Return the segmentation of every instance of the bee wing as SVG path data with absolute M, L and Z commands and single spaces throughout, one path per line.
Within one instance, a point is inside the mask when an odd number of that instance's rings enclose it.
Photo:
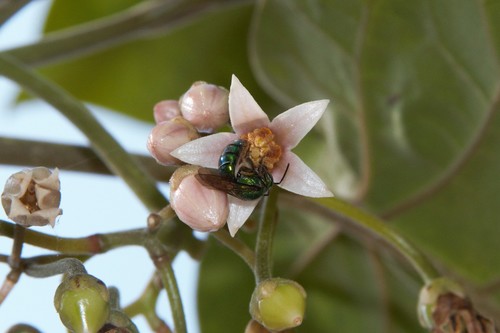
M 195 176 L 201 184 L 212 189 L 219 190 L 236 197 L 241 199 L 241 194 L 250 191 L 254 191 L 259 188 L 255 186 L 237 183 L 235 179 L 225 176 L 219 175 L 218 170 L 205 168 L 200 168 Z

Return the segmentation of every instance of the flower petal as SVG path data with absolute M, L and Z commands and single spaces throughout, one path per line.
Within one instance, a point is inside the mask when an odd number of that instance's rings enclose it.
M 326 185 L 315 172 L 311 169 L 296 155 L 292 152 L 288 151 L 283 155 L 279 164 L 272 172 L 273 178 L 275 182 L 281 182 L 278 186 L 291 192 L 301 195 L 312 197 L 330 197 L 334 194 L 328 189 Z M 288 164 L 289 167 L 285 175 L 285 171 Z
M 236 233 L 247 220 L 255 208 L 259 201 L 259 199 L 250 201 L 241 200 L 232 196 L 228 195 L 229 207 L 229 215 L 227 221 L 228 228 L 230 233 L 233 238 Z
M 171 152 L 171 155 L 180 160 L 186 163 L 211 168 L 217 168 L 220 155 L 226 146 L 239 137 L 235 133 L 219 133 L 203 137 L 189 142 L 183 145 Z
M 268 117 L 257 103 L 249 92 L 241 83 L 235 75 L 233 75 L 229 95 L 229 110 L 231 123 L 234 131 L 239 135 L 247 133 L 257 128 L 269 126 L 270 122 Z
M 275 135 L 279 144 L 286 149 L 293 149 L 314 126 L 324 113 L 329 102 L 329 100 L 318 100 L 301 104 L 290 109 L 278 115 L 271 123 L 270 128 Z

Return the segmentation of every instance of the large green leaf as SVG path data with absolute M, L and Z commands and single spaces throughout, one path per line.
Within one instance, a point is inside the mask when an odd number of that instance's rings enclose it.
M 497 227 L 500 205 L 496 204 L 500 185 L 496 180 L 500 169 L 499 122 L 497 118 L 499 77 L 498 49 L 500 33 L 500 12 L 493 2 L 475 2 L 466 0 L 430 1 L 387 0 L 383 1 L 300 1 L 272 0 L 262 2 L 255 21 L 251 52 L 255 69 L 260 81 L 275 98 L 287 103 L 327 97 L 333 100 L 330 112 L 331 124 L 325 123 L 326 135 L 334 134 L 339 149 L 331 152 L 332 187 L 341 194 L 358 199 L 372 210 L 393 218 L 397 226 L 420 246 L 450 269 L 474 282 L 484 283 L 500 278 L 500 256 Z M 356 185 L 347 192 L 342 186 L 351 175 L 356 175 Z M 351 173 L 336 173 L 335 163 L 349 166 Z
M 201 80 L 225 86 L 229 86 L 231 74 L 236 74 L 258 95 L 263 104 L 271 104 L 269 100 L 255 82 L 251 73 L 247 58 L 247 37 L 252 8 L 248 5 L 220 7 L 220 10 L 210 10 L 196 20 L 173 29 L 162 35 L 127 43 L 81 58 L 43 68 L 42 73 L 52 79 L 80 99 L 103 106 L 146 120 L 152 120 L 152 106 L 157 102 L 164 99 L 178 99 L 194 81 Z M 49 32 L 69 27 L 103 17 L 137 2 L 88 0 L 75 2 L 55 1 L 45 28 Z

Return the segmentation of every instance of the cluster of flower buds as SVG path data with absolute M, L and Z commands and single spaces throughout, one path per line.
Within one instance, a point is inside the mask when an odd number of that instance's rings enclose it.
M 193 171 L 188 175 L 183 171 L 172 177 L 170 203 L 180 220 L 196 230 L 215 231 L 227 224 L 230 233 L 233 237 L 247 220 L 262 197 L 269 194 L 271 187 L 275 185 L 297 194 L 313 197 L 328 197 L 333 195 L 324 182 L 296 155 L 291 151 L 313 127 L 327 108 L 328 100 L 311 101 L 294 107 L 279 115 L 271 121 L 240 81 L 233 75 L 229 92 L 223 88 L 197 81 L 178 101 L 162 101 L 154 107 L 154 116 L 157 123 L 149 138 L 148 147 L 152 155 L 159 163 L 168 165 L 184 163 L 201 167 L 198 172 Z M 233 131 L 206 135 L 227 124 L 229 120 Z
M 167 100 L 157 103 L 154 107 L 154 117 L 156 125 L 152 130 L 149 136 L 147 145 L 148 149 L 152 155 L 160 164 L 167 165 L 178 165 L 183 163 L 169 154 L 173 151 L 184 144 L 200 137 L 200 133 L 211 133 L 228 123 L 229 119 L 228 104 L 228 92 L 225 88 L 204 82 L 198 81 L 193 84 L 190 88 L 178 101 L 174 100 Z
M 59 206 L 61 198 L 60 187 L 60 183 L 57 169 L 52 172 L 48 169 L 44 167 L 38 167 L 36 168 L 23 170 L 10 176 L 6 182 L 1 198 L 3 207 L 8 217 L 18 224 L 25 227 L 36 226 L 42 226 L 50 224 L 53 228 L 56 218 L 63 213 Z

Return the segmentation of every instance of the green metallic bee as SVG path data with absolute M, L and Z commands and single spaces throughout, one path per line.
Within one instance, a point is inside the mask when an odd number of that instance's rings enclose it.
M 203 185 L 226 193 L 242 200 L 254 200 L 268 194 L 271 187 L 275 184 L 281 183 L 288 169 L 288 165 L 282 178 L 279 183 L 275 183 L 272 176 L 265 166 L 261 165 L 257 168 L 253 168 L 253 164 L 248 158 L 248 142 L 244 140 L 236 140 L 225 148 L 220 157 L 218 170 L 205 168 L 200 168 L 196 177 Z

